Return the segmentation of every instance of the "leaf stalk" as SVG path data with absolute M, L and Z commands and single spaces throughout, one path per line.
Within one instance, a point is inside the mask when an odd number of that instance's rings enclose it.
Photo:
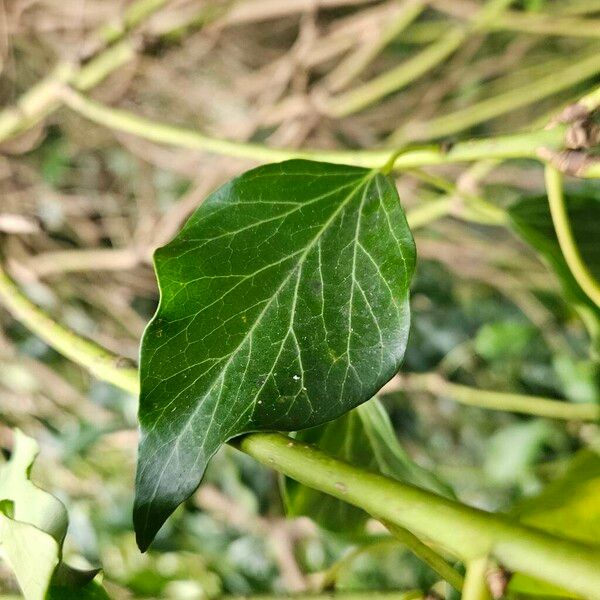
M 562 183 L 562 174 L 550 164 L 545 167 L 545 179 L 549 205 L 552 219 L 561 250 L 574 278 L 585 293 L 596 305 L 600 308 L 600 285 L 585 263 L 577 246 L 570 223 L 565 200 Z

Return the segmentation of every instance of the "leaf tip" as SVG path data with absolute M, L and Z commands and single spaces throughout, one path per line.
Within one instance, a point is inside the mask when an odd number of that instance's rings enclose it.
M 161 522 L 157 527 L 155 523 L 146 518 L 146 516 L 139 507 L 134 507 L 133 517 L 136 541 L 136 543 L 141 553 L 146 552 L 154 540 L 156 535 L 162 524 Z

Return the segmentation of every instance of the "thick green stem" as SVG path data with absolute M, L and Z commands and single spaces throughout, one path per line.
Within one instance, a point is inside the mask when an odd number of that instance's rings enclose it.
M 600 600 L 600 549 L 562 539 L 522 525 L 502 515 L 486 513 L 413 486 L 379 475 L 362 470 L 328 456 L 317 449 L 280 434 L 255 433 L 244 436 L 236 441 L 239 448 L 259 461 L 304 484 L 361 508 L 376 518 L 407 529 L 443 547 L 451 554 L 467 561 L 490 553 L 509 569 L 522 572 L 582 594 L 592 600 Z M 96 376 L 135 394 L 138 388 L 138 379 L 135 369 L 119 369 L 119 360 L 104 350 L 60 326 L 24 296 L 5 273 L 0 275 L 0 301 L 23 323 L 58 351 L 89 370 Z
M 509 569 L 519 571 L 580 593 L 591 600 L 600 599 L 600 549 L 559 538 L 519 524 L 504 516 L 484 512 L 435 495 L 431 493 L 376 474 L 365 472 L 331 457 L 313 447 L 304 445 L 280 434 L 252 434 L 242 437 L 238 442 L 240 449 L 267 465 L 307 486 L 317 489 L 363 509 L 378 519 L 391 522 L 414 532 L 441 545 L 454 555 L 468 561 L 490 553 Z
M 450 382 L 435 373 L 427 374 L 413 374 L 403 377 L 401 389 L 409 391 L 427 391 L 436 395 L 449 397 L 462 404 L 492 410 L 518 413 L 548 418 L 577 421 L 597 421 L 600 417 L 600 405 L 593 403 L 573 403 L 541 397 L 505 392 L 478 389 Z
M 545 175 L 546 187 L 552 219 L 561 250 L 569 268 L 575 279 L 583 291 L 600 308 L 600 285 L 585 263 L 577 246 L 570 223 L 564 196 L 561 173 L 549 164 L 545 169 Z

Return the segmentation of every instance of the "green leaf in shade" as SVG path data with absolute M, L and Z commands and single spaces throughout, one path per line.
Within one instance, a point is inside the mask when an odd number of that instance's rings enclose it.
M 86 570 L 75 569 L 62 562 L 58 566 L 55 572 L 49 589 L 44 600 L 109 600 L 110 597 L 102 585 L 101 580 L 100 569 Z
M 140 440 L 134 518 L 139 547 L 145 550 L 170 513 L 198 487 L 208 461 L 222 443 L 242 433 L 260 430 L 300 430 L 332 420 L 372 397 L 397 371 L 405 350 L 409 326 L 408 290 L 415 263 L 415 248 L 393 182 L 378 172 L 345 166 L 297 160 L 259 167 L 235 179 L 210 195 L 171 243 L 156 252 L 155 263 L 161 294 L 160 308 L 144 334 L 141 353 Z
M 573 402 L 593 402 L 600 403 L 600 363 L 596 360 L 579 360 L 565 354 L 556 354 L 553 358 L 553 367 L 559 381 L 562 392 L 569 401 Z
M 580 315 L 594 340 L 596 347 L 600 342 L 600 310 L 578 285 L 563 257 L 554 228 L 546 196 L 524 198 L 511 206 L 509 212 L 513 228 L 521 238 L 532 246 L 543 258 L 558 277 L 566 300 L 573 305 Z M 567 194 L 566 201 L 568 214 L 576 243 L 584 261 L 592 274 L 600 280 L 600 237 L 598 233 L 600 221 L 600 196 L 591 189 L 589 193 Z
M 100 585 L 92 580 L 98 571 L 82 572 L 61 563 L 62 547 L 68 524 L 68 517 L 64 505 L 51 494 L 35 486 L 29 479 L 32 465 L 39 451 L 36 442 L 16 429 L 12 457 L 0 470 L 0 546 L 6 560 L 13 571 L 26 600 L 43 600 L 51 597 L 56 599 L 65 597 L 62 591 L 69 590 L 73 592 L 72 597 L 82 599 L 108 597 Z
M 496 322 L 486 323 L 478 331 L 474 341 L 474 348 L 477 354 L 490 361 L 513 359 L 521 358 L 526 351 L 529 344 L 535 334 L 535 329 L 530 325 L 514 321 L 505 320 Z
M 404 481 L 449 497 L 453 496 L 452 491 L 430 472 L 416 464 L 407 454 L 398 441 L 387 413 L 379 400 L 375 398 L 335 420 L 320 426 L 299 432 L 296 438 L 317 446 L 328 454 L 354 465 Z M 359 533 L 368 518 L 365 512 L 339 500 L 286 478 L 283 483 L 284 495 L 287 511 L 290 516 L 308 515 L 323 528 L 336 532 Z
M 544 488 L 538 495 L 520 502 L 511 510 L 511 515 L 517 518 L 524 523 L 564 538 L 568 538 L 594 545 L 600 545 L 600 455 L 590 450 L 582 450 L 570 460 L 563 474 Z M 538 581 L 522 574 L 517 574 L 511 579 L 510 591 L 548 597 L 573 597 L 571 593 Z

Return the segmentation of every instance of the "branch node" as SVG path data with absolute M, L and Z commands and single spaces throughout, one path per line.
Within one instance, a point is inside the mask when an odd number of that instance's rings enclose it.
M 564 174 L 576 177 L 583 177 L 589 168 L 596 163 L 599 159 L 580 149 L 576 150 L 569 149 L 567 150 L 557 151 L 544 147 L 538 149 L 537 153 L 538 157 L 551 165 Z
M 506 593 L 512 574 L 511 572 L 499 566 L 487 572 L 486 577 L 487 581 L 492 597 L 496 600 L 503 598 Z

